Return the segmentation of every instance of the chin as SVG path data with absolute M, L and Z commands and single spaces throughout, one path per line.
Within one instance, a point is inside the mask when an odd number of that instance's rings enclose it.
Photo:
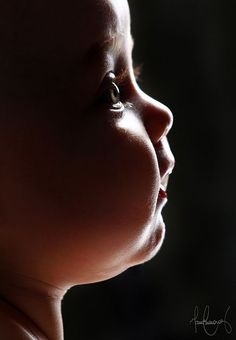
M 109 270 L 105 270 L 100 272 L 95 273 L 81 280 L 81 278 L 75 283 L 72 285 L 90 284 L 94 283 L 108 280 L 113 278 L 117 276 L 125 271 L 133 265 L 129 265 L 126 264 L 122 265 L 121 265 L 114 268 L 110 268 Z
M 163 243 L 165 236 L 165 224 L 162 218 L 162 216 L 160 216 L 159 220 L 158 218 L 158 223 L 153 233 L 149 236 L 148 240 L 146 240 L 145 244 L 140 250 L 135 259 L 133 264 L 131 265 L 135 265 L 142 264 L 152 259 L 159 251 Z
M 75 284 L 87 284 L 104 281 L 113 278 L 122 273 L 131 267 L 144 263 L 152 259 L 157 254 L 161 247 L 163 243 L 165 236 L 165 224 L 160 214 L 156 224 L 152 228 L 152 232 L 145 241 L 142 246 L 140 246 L 136 252 L 129 255 L 121 261 L 113 266 L 101 266 L 98 270 L 98 266 L 94 271 L 87 272 L 84 276 L 80 276 Z
M 141 248 L 140 249 L 132 259 L 132 260 L 125 264 L 115 268 L 110 269 L 109 273 L 105 273 L 104 271 L 100 277 L 99 276 L 97 281 L 101 281 L 105 280 L 110 279 L 120 274 L 131 267 L 141 264 L 145 263 L 154 258 L 159 251 L 163 243 L 165 236 L 165 224 L 161 216 L 160 217 L 157 226 L 155 227 L 155 231 L 149 236 L 148 240 L 146 240 L 145 244 L 146 245 Z

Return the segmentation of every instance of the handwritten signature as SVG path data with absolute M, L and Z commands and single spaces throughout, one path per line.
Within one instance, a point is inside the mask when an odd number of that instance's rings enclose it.
M 197 333 L 198 327 L 199 326 L 201 325 L 208 336 L 214 336 L 217 332 L 220 325 L 223 325 L 226 333 L 230 335 L 232 331 L 232 327 L 229 321 L 226 320 L 228 312 L 230 308 L 230 306 L 228 306 L 223 319 L 215 320 L 209 320 L 209 317 L 210 309 L 209 305 L 206 305 L 203 314 L 203 318 L 202 320 L 198 320 L 199 311 L 198 306 L 195 306 L 194 311 L 194 317 L 190 320 L 190 324 L 194 323 L 195 333 Z M 211 327 L 211 332 L 210 330 Z

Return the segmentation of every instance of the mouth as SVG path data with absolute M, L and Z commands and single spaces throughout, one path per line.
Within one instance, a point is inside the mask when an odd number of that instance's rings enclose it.
M 167 199 L 168 197 L 167 191 L 165 186 L 162 184 L 160 186 L 159 193 L 159 197 L 163 199 Z
M 170 174 L 171 174 L 174 167 L 175 161 L 174 157 L 171 151 L 168 143 L 167 138 L 163 138 L 155 147 L 158 162 L 160 171 L 161 180 L 158 197 L 158 201 L 161 200 L 167 201 L 168 196 L 167 191 L 167 187 Z
M 168 200 L 168 194 L 166 189 L 161 183 L 159 189 L 159 190 L 157 198 L 156 205 L 155 213 L 158 214 L 162 211 L 163 208 L 166 204 Z

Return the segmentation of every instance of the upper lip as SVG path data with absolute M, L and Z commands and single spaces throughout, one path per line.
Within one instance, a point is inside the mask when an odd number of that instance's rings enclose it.
M 166 190 L 169 176 L 172 172 L 175 164 L 175 159 L 172 152 L 171 151 L 168 141 L 166 137 L 164 137 L 154 145 L 154 146 L 156 153 L 160 171 L 161 182 L 161 186 Z

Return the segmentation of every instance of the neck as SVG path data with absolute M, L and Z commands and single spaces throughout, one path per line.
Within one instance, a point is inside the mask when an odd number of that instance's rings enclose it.
M 23 323 L 23 327 L 29 328 L 36 332 L 39 339 L 56 340 L 63 340 L 63 325 L 61 313 L 61 302 L 67 290 L 68 289 L 62 289 L 51 285 L 45 282 L 38 280 L 19 274 L 14 274 L 1 271 L 0 294 L 0 300 L 14 311 L 14 315 L 17 315 L 17 319 Z

